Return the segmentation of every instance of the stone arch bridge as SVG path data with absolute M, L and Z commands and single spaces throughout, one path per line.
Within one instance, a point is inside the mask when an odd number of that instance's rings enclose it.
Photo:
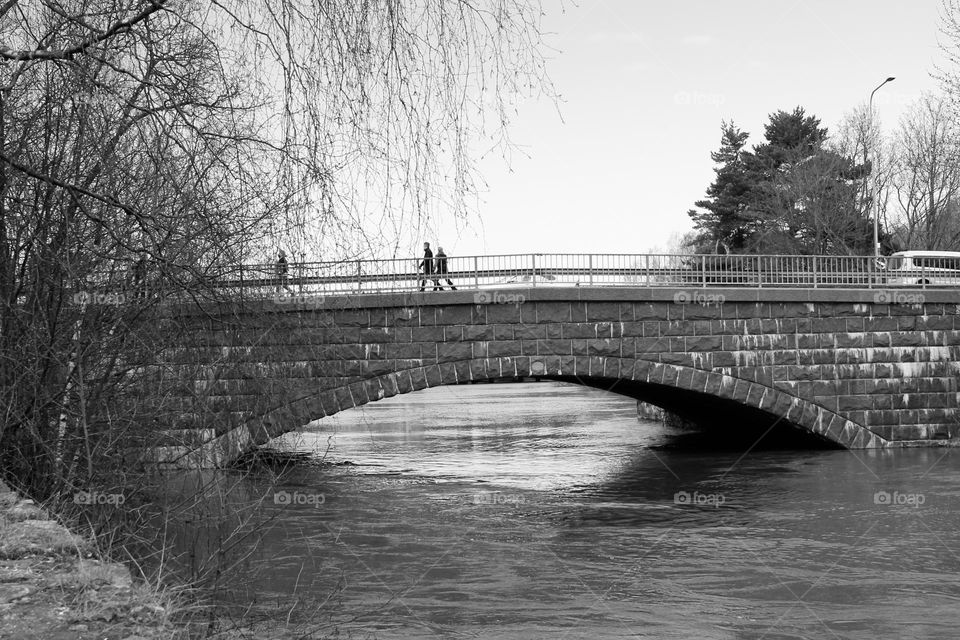
M 668 289 L 634 288 L 542 287 L 491 292 L 457 291 L 304 297 L 290 296 L 244 303 L 167 308 L 165 321 L 184 331 L 176 346 L 160 354 L 165 378 L 178 381 L 170 398 L 172 432 L 184 437 L 164 450 L 162 461 L 179 466 L 223 465 L 268 440 L 317 419 L 379 399 L 439 385 L 536 378 L 575 382 L 625 394 L 657 405 L 688 419 L 713 421 L 721 430 L 786 428 L 846 449 L 957 444 L 958 376 L 960 369 L 960 309 L 955 291 L 926 290 L 923 303 L 891 304 L 870 290 Z

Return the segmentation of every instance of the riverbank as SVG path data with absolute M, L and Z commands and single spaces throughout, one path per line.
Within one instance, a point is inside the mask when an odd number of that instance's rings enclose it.
M 178 631 L 171 621 L 173 599 L 151 588 L 133 581 L 129 570 L 121 564 L 97 560 L 93 542 L 74 534 L 31 501 L 22 499 L 0 481 L 0 639 L 35 640 L 154 640 L 178 638 Z

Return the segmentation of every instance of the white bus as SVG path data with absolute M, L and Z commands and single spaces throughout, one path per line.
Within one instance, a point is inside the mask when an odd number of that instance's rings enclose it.
M 887 279 L 887 284 L 892 285 L 914 286 L 937 285 L 960 286 L 960 252 L 936 251 L 902 251 L 893 254 L 885 259 L 885 268 Z

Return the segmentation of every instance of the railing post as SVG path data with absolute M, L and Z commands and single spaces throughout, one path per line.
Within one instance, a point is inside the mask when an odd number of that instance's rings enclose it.
M 531 254 L 532 276 L 532 286 L 535 287 L 536 285 L 536 254 Z
M 706 255 L 701 256 L 702 276 L 702 288 L 707 288 Z
M 362 283 L 362 262 L 358 258 L 357 263 L 357 294 L 361 293 Z
M 758 255 L 757 260 L 757 284 L 758 288 L 762 288 L 762 280 L 763 276 L 762 263 L 763 257 Z
M 474 255 L 473 259 L 474 267 L 473 265 L 474 277 L 474 285 L 477 290 L 479 287 L 479 280 L 478 273 L 479 275 L 478 262 L 478 257 Z
M 244 300 L 244 290 L 245 288 L 243 270 L 243 264 L 241 263 L 239 267 L 240 296 L 241 305 Z
M 588 254 L 588 258 L 589 280 L 589 285 L 593 285 L 593 254 Z
M 812 262 L 812 270 L 811 268 L 813 279 L 813 288 L 817 289 L 818 285 L 818 279 L 819 277 L 817 269 L 817 256 L 811 256 Z
M 646 286 L 649 288 L 651 286 L 650 271 L 650 253 L 645 255 L 644 266 Z

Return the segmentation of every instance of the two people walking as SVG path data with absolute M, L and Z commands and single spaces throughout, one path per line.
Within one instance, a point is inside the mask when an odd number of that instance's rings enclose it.
M 433 291 L 440 291 L 445 290 L 441 283 L 444 279 L 450 290 L 457 290 L 449 276 L 448 265 L 448 259 L 442 247 L 438 247 L 436 255 L 432 252 L 429 242 L 424 242 L 424 250 L 423 259 L 417 264 L 421 274 L 419 281 L 419 290 L 424 292 L 428 280 L 433 281 Z M 289 267 L 284 250 L 279 250 L 275 266 L 275 293 L 279 295 L 282 289 L 289 293 L 293 293 L 289 283 Z
M 436 257 L 431 250 L 429 242 L 424 242 L 424 255 L 423 259 L 418 266 L 422 274 L 419 285 L 419 290 L 424 291 L 428 279 L 433 281 L 433 291 L 444 290 L 440 282 L 445 279 L 451 290 L 457 290 L 448 275 L 447 257 L 444 252 L 442 247 L 438 247 Z

